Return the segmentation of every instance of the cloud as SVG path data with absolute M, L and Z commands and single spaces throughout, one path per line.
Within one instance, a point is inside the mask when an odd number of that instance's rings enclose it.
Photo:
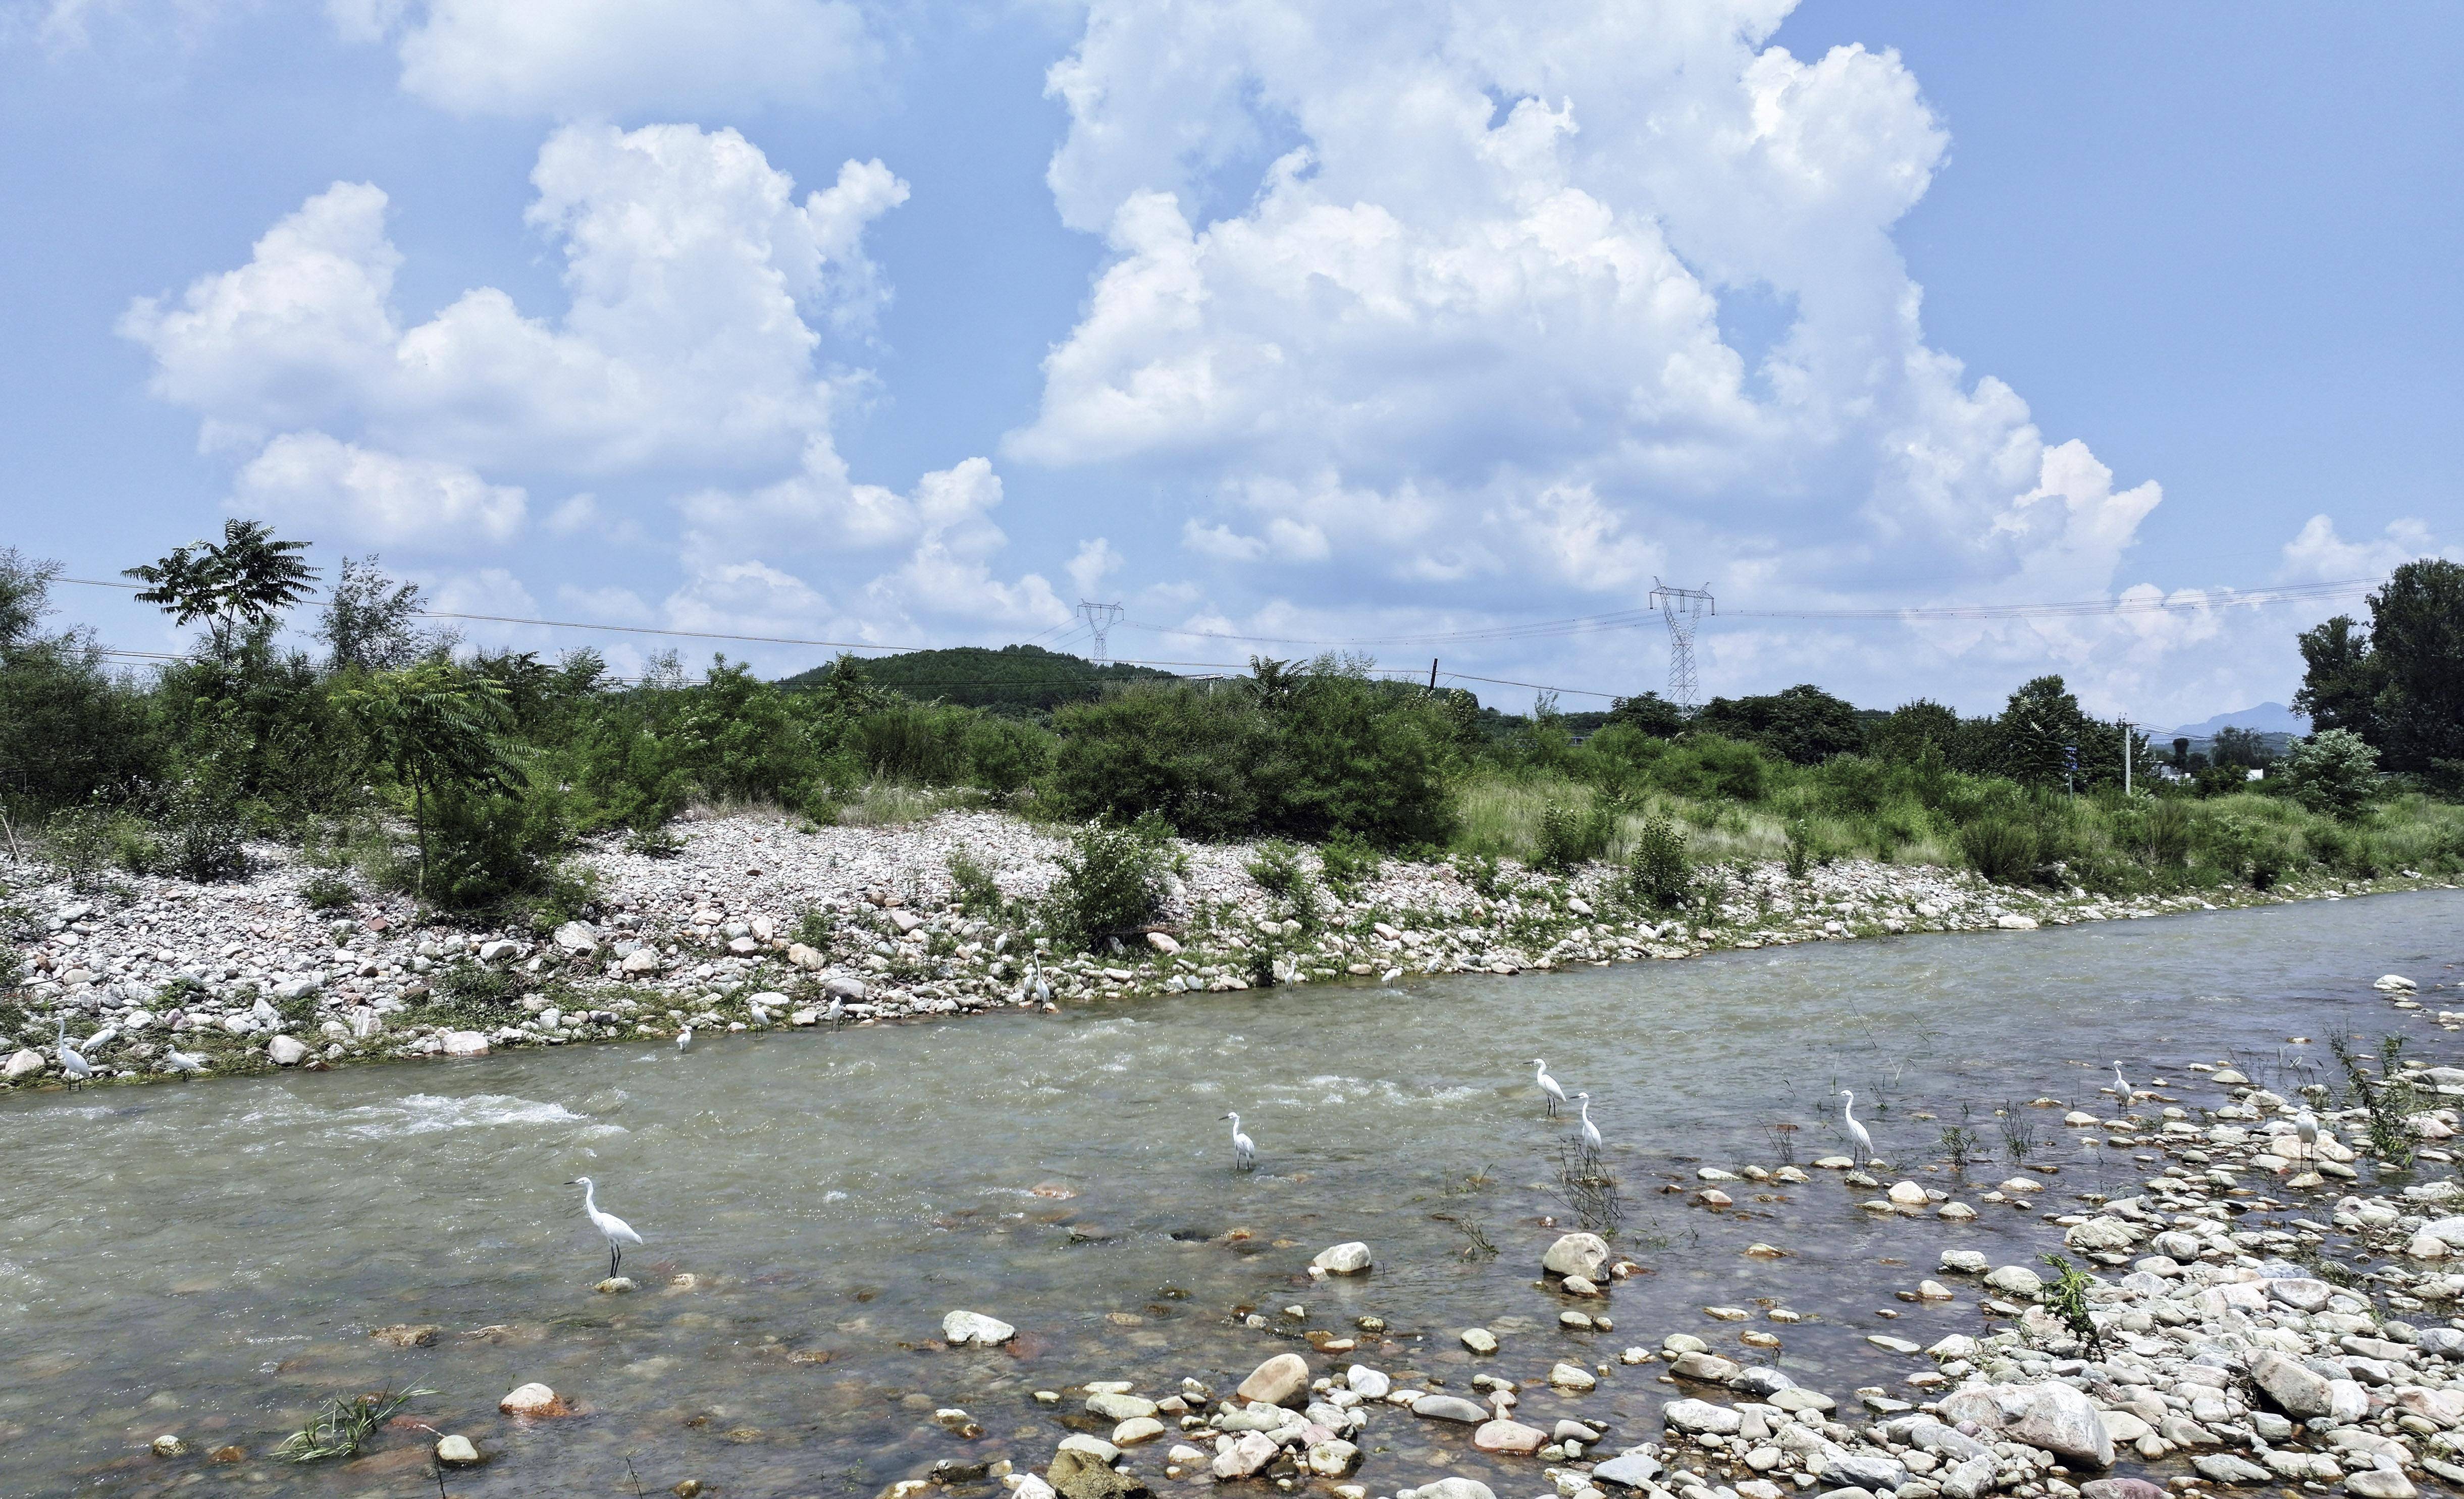
M 1945 161 L 1950 138 L 1898 55 L 1849 45 L 1803 59 L 1771 43 L 1785 0 L 1737 0 L 1671 11 L 1595 1 L 1539 10 L 1488 0 L 1419 8 L 1331 8 L 1286 0 L 1094 0 L 1077 47 L 1047 77 L 1070 122 L 1046 174 L 1061 217 L 1107 246 L 1079 321 L 1047 354 L 1039 408 L 1003 445 L 1014 460 L 1057 468 L 1111 467 L 1214 498 L 1183 522 L 1183 549 L 1221 565 L 1236 615 L 1284 602 L 1390 622 L 1470 609 L 1497 618 L 1639 606 L 1655 573 L 1676 571 L 1741 603 L 1869 608 L 1969 600 L 2066 600 L 2113 591 L 2141 524 L 2163 498 L 2153 479 L 2120 481 L 2081 440 L 2042 434 L 2019 392 L 1927 343 L 1922 299 L 1891 236 Z M 1722 644 L 1730 663 L 1906 681 L 1912 652 L 1973 697 L 2011 670 L 2056 662 L 2104 674 L 2151 642 L 2144 628 L 2107 618 L 1931 632 L 1923 643 L 1815 626 L 1760 626 L 1762 645 Z M 1793 309 L 1791 325 L 1767 349 L 1731 342 L 1722 316 L 1736 299 Z M 1635 653 L 1601 646 L 1575 660 L 1630 675 Z
M 803 317 L 809 310 L 843 330 L 864 327 L 886 293 L 861 244 L 863 226 L 906 198 L 906 187 L 877 162 L 846 164 L 832 187 L 795 201 L 792 181 L 737 133 L 661 124 L 623 134 L 607 126 L 567 126 L 551 136 L 539 151 L 528 221 L 561 245 L 570 305 L 556 323 L 521 313 L 508 294 L 489 286 L 468 292 L 426 321 L 405 327 L 392 303 L 401 255 L 385 231 L 387 195 L 371 184 L 336 183 L 259 238 L 247 266 L 194 281 L 178 300 L 139 298 L 119 328 L 155 356 L 154 393 L 199 412 L 209 446 L 311 424 L 356 423 L 373 447 L 462 464 L 597 474 L 679 462 L 729 468 L 794 460 L 829 421 L 833 388 L 813 370 L 822 337 Z
M 527 509 L 521 488 L 490 484 L 471 470 L 451 463 L 405 458 L 342 443 L 318 430 L 278 436 L 238 473 L 229 507 L 240 514 L 280 520 L 310 535 L 422 550 L 508 541 L 521 530 Z
M 327 0 L 327 12 L 338 33 L 350 42 L 393 44 L 401 59 L 403 90 L 441 109 L 463 115 L 634 116 L 837 99 L 861 90 L 882 56 L 858 7 L 844 0 Z
M 1066 568 L 1077 596 L 1083 598 L 1094 598 L 1108 577 L 1124 566 L 1124 560 L 1106 538 L 1096 538 L 1082 544 Z
M 2283 547 L 2279 575 L 2285 582 L 2335 582 L 2382 578 L 2402 562 L 2427 556 L 2445 555 L 2428 526 L 2416 518 L 2401 518 L 2387 524 L 2380 539 L 2349 542 L 2341 538 L 2332 518 L 2322 514 L 2312 517 L 2298 535 Z

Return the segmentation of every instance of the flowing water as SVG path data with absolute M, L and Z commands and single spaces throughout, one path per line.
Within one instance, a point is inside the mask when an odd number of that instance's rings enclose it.
M 1897 1302 L 1949 1246 L 2029 1260 L 2059 1234 L 2037 1215 L 2150 1169 L 2029 1109 L 2057 1174 L 2035 1212 L 1989 1205 L 1973 1225 L 1871 1216 L 1833 1171 L 1793 1189 L 1735 1182 L 1729 1210 L 1694 1203 L 1695 1166 L 1803 1161 L 1844 1149 L 1833 1090 L 1850 1087 L 1894 1169 L 1972 1201 L 2011 1171 L 1993 1108 L 2047 1094 L 2110 1115 L 2110 1062 L 2195 1107 L 2222 1099 L 2187 1063 L 2228 1061 L 2279 1091 L 2326 1077 L 2326 1037 L 2401 1031 L 2431 1061 L 2455 1061 L 2456 1039 L 2368 989 L 2384 971 L 2449 983 L 2464 959 L 2464 893 L 2431 892 L 2064 929 L 1821 944 L 1565 973 L 1186 997 L 924 1025 L 703 1039 L 690 1055 L 646 1042 L 132 1090 L 19 1094 L 0 1104 L 0 1493 L 414 1495 L 438 1491 L 419 1431 L 384 1432 L 359 1460 L 295 1466 L 272 1452 L 329 1395 L 421 1384 L 409 1418 L 477 1441 L 490 1463 L 448 1479 L 457 1495 L 655 1493 L 691 1477 L 717 1495 L 869 1495 L 941 1460 L 1045 1462 L 1061 1434 L 1111 1425 L 1032 1395 L 1113 1377 L 1156 1397 L 1195 1375 L 1219 1391 L 1309 1332 L 1359 1337 L 1358 1358 L 1465 1392 L 1476 1372 L 1526 1381 L 1522 1419 L 1608 1421 L 1613 1446 L 1651 1438 L 1667 1385 L 1615 1354 L 1683 1330 L 1846 1400 L 1922 1367 L 1863 1340 L 1983 1330 L 1971 1292 L 1947 1308 Z M 1465 1434 L 1381 1406 L 1362 1443 L 1373 1493 L 1463 1470 L 1522 1494 L 1545 1488 L 1534 1463 L 1468 1453 Z M 1561 1331 L 1566 1299 L 1534 1284 L 1540 1250 L 1589 1212 L 1622 1212 L 1617 1245 L 1648 1270 L 1590 1306 L 1615 1332 Z M 1543 1118 L 1528 1058 L 1592 1095 L 1618 1201 L 1605 1206 L 1561 1185 L 1569 1121 Z M 648 1242 L 626 1257 L 640 1292 L 594 1294 L 607 1260 L 567 1179 L 583 1174 Z M 1008 1319 L 1023 1335 L 998 1352 L 938 1347 L 941 1314 L 958 1307 Z M 530 1424 L 498 1415 L 497 1398 L 532 1379 L 552 1384 L 580 1413 Z M 1373 1245 L 1374 1274 L 1312 1285 L 1309 1256 L 1352 1238 Z M 1560 1357 L 1613 1367 L 1588 1398 L 1533 1388 Z M 1944 1161 L 1941 1131 L 1967 1118 L 1989 1157 L 1962 1176 Z M 1259 1151 L 1254 1173 L 1233 1173 L 1224 1113 L 1238 1110 Z M 1715 1323 L 1706 1304 L 1794 1310 L 1803 1322 Z M 369 1335 L 394 1323 L 438 1326 L 433 1346 L 396 1349 Z M 1503 1351 L 1475 1361 L 1455 1335 L 1474 1323 L 1500 1333 Z M 967 1410 L 979 1437 L 935 1423 L 943 1407 Z M 146 1444 L 168 1431 L 192 1452 L 159 1460 Z M 1737 1344 L 1752 1329 L 1781 1334 L 1777 1355 Z M 1165 1442 L 1135 1456 L 1159 1487 Z

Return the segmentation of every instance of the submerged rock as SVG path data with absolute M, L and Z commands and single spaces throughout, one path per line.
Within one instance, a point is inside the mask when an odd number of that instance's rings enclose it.
M 1354 1274 L 1366 1272 L 1371 1268 L 1372 1257 L 1368 1246 L 1362 1242 L 1349 1242 L 1333 1245 L 1318 1253 L 1311 1262 L 1313 1266 L 1331 1274 Z
M 1575 1232 L 1560 1236 L 1543 1255 L 1544 1271 L 1560 1276 L 1577 1276 L 1596 1283 L 1611 1254 L 1601 1236 L 1588 1232 Z
M 957 1310 L 946 1314 L 942 1323 L 943 1339 L 952 1346 L 994 1347 L 1008 1341 L 1016 1335 L 1016 1328 L 999 1319 L 968 1311 Z
M 464 1466 L 477 1465 L 481 1460 L 480 1455 L 468 1437 L 458 1434 L 448 1434 L 440 1438 L 435 1444 L 434 1453 L 437 1463 L 447 1466 Z
M 531 1382 L 517 1386 L 499 1400 L 499 1410 L 507 1414 L 537 1419 L 556 1417 L 571 1414 L 571 1407 L 558 1393 L 544 1383 Z

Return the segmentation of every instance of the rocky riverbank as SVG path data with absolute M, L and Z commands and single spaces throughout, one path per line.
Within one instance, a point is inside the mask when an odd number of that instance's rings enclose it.
M 278 849 L 260 849 L 250 879 L 212 887 L 131 876 L 81 893 L 36 864 L 11 869 L 25 982 L 0 1002 L 0 1087 L 57 1086 L 83 1062 L 87 1081 L 128 1081 L 417 1056 L 476 1057 L 503 1047 L 673 1036 L 681 1031 L 869 1022 L 1164 993 L 1477 972 L 1504 975 L 1790 943 L 1918 932 L 2010 930 L 2213 908 L 2200 896 L 2119 899 L 1991 885 L 1964 871 L 1839 861 L 1793 878 L 1778 863 L 1705 868 L 1693 904 L 1675 913 L 1634 908 L 1606 866 L 1561 877 L 1477 861 L 1383 863 L 1375 873 L 1301 910 L 1250 877 L 1248 847 L 1181 845 L 1166 925 L 1088 955 L 1054 951 L 1022 916 L 1059 878 L 1062 841 L 1013 817 L 965 811 L 896 827 L 813 827 L 753 815 L 689 823 L 667 858 L 603 848 L 582 855 L 598 887 L 588 916 L 546 932 L 468 930 L 428 920 L 405 898 L 373 895 L 319 910 L 307 897 L 314 871 Z M 2409 877 L 2233 893 L 2230 904 L 2343 896 L 2433 883 Z M 993 878 L 963 904 L 950 866 L 961 854 Z

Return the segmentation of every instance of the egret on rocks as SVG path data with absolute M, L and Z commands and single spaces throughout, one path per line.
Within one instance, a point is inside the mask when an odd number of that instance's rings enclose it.
M 202 1071 L 207 1065 L 204 1057 L 181 1051 L 175 1048 L 166 1048 L 164 1065 L 170 1069 L 185 1074 L 193 1075 Z
M 823 1017 L 834 1029 L 843 1023 L 846 1014 L 843 997 L 833 992 Z
M 55 1048 L 62 1070 L 69 1087 L 73 1090 L 80 1083 L 90 1080 L 94 1071 L 87 1059 L 66 1040 L 64 1017 L 56 1017 L 59 1027 Z
M 595 1187 L 591 1179 L 587 1176 L 568 1181 L 565 1185 L 582 1185 L 585 1188 L 584 1213 L 605 1239 L 612 1253 L 608 1275 L 614 1278 L 621 1264 L 621 1250 L 624 1244 L 642 1245 L 644 1241 L 624 1220 L 597 1208 L 595 1204 Z
M 1255 1153 L 1254 1141 L 1241 1129 L 1240 1116 L 1237 1113 L 1231 1113 L 1221 1117 L 1230 1121 L 1233 1127 L 1231 1135 L 1235 1156 L 1235 1170 L 1254 1170 Z
M 693 1028 L 689 1025 L 679 1030 L 675 1039 L 675 1048 L 680 1054 L 689 1051 L 693 1038 Z
M 1573 1096 L 1581 1102 L 1580 1126 L 1582 1138 L 1588 1152 L 1595 1156 L 1601 1151 L 1603 1142 L 1601 1134 L 1588 1116 L 1589 1092 L 1580 1091 Z
M 756 999 L 748 1000 L 748 1013 L 755 1026 L 764 1028 L 768 1027 L 772 1022 L 771 1012 Z
M 1853 1091 L 1842 1089 L 1837 1094 L 1843 1098 L 1843 1123 L 1859 1146 L 1861 1153 L 1859 1162 L 1860 1166 L 1874 1156 L 1874 1147 L 1870 1135 L 1864 1126 L 1853 1117 Z
M 1553 1117 L 1556 1106 L 1567 1101 L 1567 1096 L 1555 1079 L 1548 1073 L 1544 1060 L 1534 1059 L 1536 1086 L 1543 1091 L 1546 1115 Z
M 2297 1114 L 2295 1122 L 2297 1134 L 2301 1145 L 2303 1162 L 2307 1164 L 2315 1161 L 2320 1133 L 2320 1123 L 2315 1113 L 2306 1107 Z
M 2136 1095 L 2121 1069 L 2121 1065 L 2117 1060 L 2113 1065 L 2117 1090 L 2124 1105 L 2128 1105 L 2135 1100 Z

